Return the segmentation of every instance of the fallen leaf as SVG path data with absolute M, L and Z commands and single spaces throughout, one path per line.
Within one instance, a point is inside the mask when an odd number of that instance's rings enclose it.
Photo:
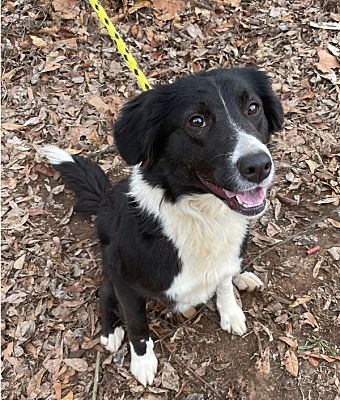
M 289 348 L 285 354 L 284 364 L 286 368 L 286 369 L 292 376 L 297 377 L 298 375 L 298 369 L 299 369 L 297 355 L 290 349 Z
M 56 399 L 57 400 L 61 400 L 61 396 L 62 386 L 60 382 L 54 382 L 53 385 L 55 393 Z
M 73 400 L 74 396 L 73 392 L 71 391 L 67 393 L 68 394 L 61 399 L 63 400 Z
M 61 16 L 65 19 L 72 19 L 76 17 L 79 12 L 79 8 L 77 6 L 79 1 L 75 0 L 52 0 L 52 5 L 55 11 L 61 14 Z
M 31 35 L 30 37 L 31 37 L 34 47 L 35 46 L 39 48 L 43 48 L 47 46 L 47 42 L 40 38 L 36 36 Z
M 340 356 L 331 357 L 324 354 L 315 354 L 309 351 L 300 351 L 299 354 L 299 356 L 304 356 L 316 358 L 318 359 L 322 359 L 330 363 L 332 363 L 336 361 L 340 361 Z
M 312 357 L 309 357 L 308 360 L 311 365 L 316 368 L 316 366 L 317 368 L 319 364 L 318 360 Z
M 14 266 L 14 269 L 18 270 L 22 268 L 24 264 L 26 256 L 26 253 L 24 254 L 17 259 L 14 263 L 13 268 Z
M 95 107 L 97 111 L 102 112 L 106 112 L 109 110 L 109 106 L 103 101 L 101 97 L 97 96 L 92 96 L 88 101 L 89 104 Z
M 323 262 L 323 259 L 319 259 L 321 260 L 318 260 L 314 267 L 312 272 L 313 278 L 316 278 L 318 276 L 320 268 Z
M 79 358 L 66 358 L 63 360 L 66 365 L 74 369 L 79 372 L 83 372 L 87 371 L 88 367 L 88 366 L 87 362 L 83 359 Z
M 142 8 L 150 8 L 152 4 L 153 3 L 149 0 L 139 0 L 135 1 L 133 6 L 128 9 L 128 13 L 131 14 L 132 14 Z
M 331 218 L 328 218 L 327 220 L 330 224 L 336 228 L 340 229 L 340 221 L 335 220 Z
M 174 19 L 176 15 L 180 12 L 185 9 L 186 5 L 185 1 L 179 0 L 166 0 L 168 1 L 160 0 L 153 0 L 152 3 L 152 8 L 159 13 L 159 17 L 158 18 L 163 21 L 166 21 Z
M 271 368 L 270 367 L 270 347 L 266 348 L 263 354 L 263 357 L 258 359 L 256 362 L 255 367 L 257 371 L 265 375 L 269 375 L 270 373 Z
M 309 168 L 312 174 L 314 174 L 315 170 L 315 169 L 320 165 L 315 162 L 311 160 L 305 160 L 305 161 Z
M 41 368 L 38 373 L 33 376 L 29 382 L 27 388 L 27 395 L 30 397 L 34 390 L 40 392 L 41 383 L 44 373 L 45 375 L 46 370 L 45 368 Z
M 2 123 L 1 126 L 4 129 L 8 131 L 13 131 L 20 130 L 24 128 L 24 125 L 12 123 Z
M 278 336 L 278 339 L 284 342 L 288 345 L 294 349 L 296 349 L 298 344 L 297 343 L 297 339 L 289 338 L 284 336 L 280 336 L 279 338 Z
M 162 386 L 165 388 L 173 390 L 177 392 L 178 392 L 180 387 L 179 382 L 179 377 L 177 374 L 175 369 L 167 362 L 165 362 L 164 365 L 161 377 L 162 382 Z
M 294 308 L 302 304 L 304 304 L 311 300 L 311 296 L 306 295 L 306 296 L 301 297 L 296 299 L 296 301 L 289 305 L 289 308 Z
M 306 312 L 301 316 L 305 319 L 304 322 L 306 324 L 308 324 L 316 328 L 319 328 L 319 325 L 314 316 L 311 312 Z
M 61 66 L 62 65 L 58 63 L 53 61 L 52 61 L 45 63 L 45 66 L 41 72 L 49 72 L 54 71 L 60 68 Z
M 325 73 L 330 72 L 332 72 L 332 69 L 340 68 L 340 65 L 336 57 L 332 55 L 327 51 L 321 48 L 319 48 L 317 52 L 319 57 L 319 62 L 315 64 L 317 68 L 321 71 Z

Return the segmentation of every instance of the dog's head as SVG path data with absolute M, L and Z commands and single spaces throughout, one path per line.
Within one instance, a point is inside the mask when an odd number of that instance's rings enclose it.
M 172 84 L 159 86 L 148 92 L 144 92 L 126 105 L 114 127 L 114 134 L 117 146 L 123 158 L 129 165 L 142 164 L 144 176 L 150 183 L 162 187 L 165 191 L 167 198 L 173 201 L 184 195 L 195 193 L 212 193 L 227 203 L 232 210 L 246 216 L 253 217 L 262 214 L 266 204 L 265 193 L 272 180 L 274 172 L 273 160 L 267 147 L 272 133 L 281 129 L 283 122 L 283 111 L 280 102 L 273 94 L 269 80 L 264 73 L 254 68 L 237 68 L 226 70 L 217 70 L 181 78 Z

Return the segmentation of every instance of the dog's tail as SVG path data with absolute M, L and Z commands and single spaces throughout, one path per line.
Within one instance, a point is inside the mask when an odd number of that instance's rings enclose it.
M 47 145 L 42 151 L 42 155 L 44 155 L 57 171 L 61 173 L 68 187 L 76 194 L 78 202 L 76 207 L 77 211 L 92 215 L 96 215 L 101 204 L 110 199 L 111 195 L 112 187 L 107 177 L 102 169 L 96 163 L 89 159 L 76 155 L 72 155 L 61 149 L 51 145 Z

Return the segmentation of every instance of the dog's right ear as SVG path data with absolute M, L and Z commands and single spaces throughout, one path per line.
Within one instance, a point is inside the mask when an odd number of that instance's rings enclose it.
M 114 126 L 113 131 L 116 145 L 120 154 L 127 164 L 132 165 L 147 161 L 152 163 L 156 154 L 157 145 L 160 141 L 164 132 L 162 132 L 162 126 L 166 117 L 165 106 L 164 108 L 161 92 L 161 86 L 157 88 L 144 92 L 129 102 L 124 106 L 118 119 Z

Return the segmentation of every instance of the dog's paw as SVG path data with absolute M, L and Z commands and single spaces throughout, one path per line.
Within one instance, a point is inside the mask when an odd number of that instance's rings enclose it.
M 120 326 L 115 328 L 114 332 L 110 334 L 109 333 L 109 337 L 101 336 L 101 343 L 106 349 L 107 350 L 113 353 L 117 351 L 121 345 L 123 341 L 125 333 L 124 329 Z
M 133 375 L 143 386 L 152 385 L 154 379 L 157 371 L 157 367 L 158 363 L 157 359 L 153 350 L 154 345 L 152 340 L 150 337 L 146 344 L 146 351 L 144 355 L 138 355 L 135 351 L 132 343 L 130 343 L 131 351 L 131 363 L 130 370 Z
M 230 333 L 232 332 L 240 336 L 241 336 L 247 332 L 246 323 L 246 318 L 241 308 L 237 305 L 236 305 L 228 311 L 224 311 L 221 315 L 220 325 L 222 329 Z
M 250 272 L 244 272 L 240 274 L 239 274 L 234 277 L 233 282 L 237 289 L 241 291 L 245 290 L 252 291 L 264 285 L 260 278 L 257 277 L 254 273 Z

